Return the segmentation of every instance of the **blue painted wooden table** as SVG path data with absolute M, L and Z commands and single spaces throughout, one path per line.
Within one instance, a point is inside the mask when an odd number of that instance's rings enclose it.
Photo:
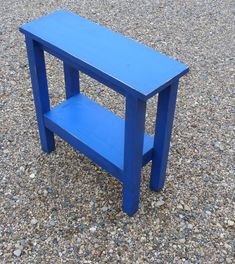
M 55 149 L 54 133 L 58 135 L 122 182 L 123 186 L 123 210 L 131 217 L 138 209 L 140 194 L 141 168 L 152 159 L 152 166 L 150 184 L 150 188 L 155 191 L 160 191 L 163 187 L 165 179 L 168 155 L 174 116 L 179 78 L 188 72 L 187 66 L 148 47 L 68 11 L 61 10 L 28 23 L 20 27 L 20 31 L 25 34 L 30 71 L 41 144 L 43 151 L 49 153 Z M 80 93 L 79 84 L 79 71 L 88 75 L 126 97 L 126 106 L 125 121 Z M 57 106 L 51 109 L 49 99 L 44 56 L 44 51 L 48 52 L 63 61 L 66 96 L 66 100 Z M 158 104 L 156 118 L 155 137 L 150 137 L 144 130 L 145 125 L 146 103 L 148 99 L 158 93 Z

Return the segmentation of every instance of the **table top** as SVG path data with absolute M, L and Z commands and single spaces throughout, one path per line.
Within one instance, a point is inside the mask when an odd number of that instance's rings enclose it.
M 126 94 L 133 94 L 140 98 L 145 100 L 154 95 L 173 80 L 179 78 L 188 72 L 187 66 L 163 54 L 136 41 L 128 38 L 120 34 L 79 16 L 69 11 L 64 10 L 60 10 L 53 13 L 30 22 L 20 27 L 20 31 L 36 40 L 44 46 L 61 53 L 81 65 L 83 69 L 87 68 L 91 72 L 93 76 L 97 75 L 102 76 L 110 83 L 124 90 Z

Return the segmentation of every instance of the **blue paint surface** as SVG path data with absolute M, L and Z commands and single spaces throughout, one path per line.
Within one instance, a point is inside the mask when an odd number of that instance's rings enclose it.
M 109 81 L 121 86 L 129 93 L 135 94 L 141 98 L 146 99 L 158 92 L 159 89 L 174 78 L 178 78 L 183 75 L 188 71 L 188 67 L 185 65 L 142 44 L 121 35 L 95 23 L 81 17 L 69 11 L 61 10 L 33 21 L 22 26 L 20 29 L 23 33 L 30 35 L 45 46 L 52 48 L 56 47 L 58 53 L 62 53 L 72 58 L 84 67 L 88 67 L 94 74 L 104 74 Z
M 70 12 L 61 10 L 24 25 L 20 29 L 25 35 L 36 112 L 42 149 L 48 153 L 54 150 L 54 133 L 58 135 L 63 139 L 95 162 L 123 183 L 123 209 L 128 215 L 132 215 L 138 210 L 140 196 L 141 168 L 152 159 L 152 166 L 150 182 L 150 188 L 155 191 L 160 191 L 164 185 L 177 96 L 178 82 L 180 77 L 189 71 L 187 66 L 160 53 L 146 46 L 78 16 Z M 126 112 L 124 120 L 101 106 L 80 93 L 79 71 L 86 73 L 91 77 L 120 93 L 126 97 Z M 44 50 L 62 60 L 64 64 L 64 72 L 66 96 L 66 100 L 51 110 L 50 106 L 44 56 Z M 145 133 L 146 100 L 158 92 L 159 94 L 154 138 Z
M 125 123 L 123 119 L 81 94 L 79 94 L 68 99 L 60 104 L 44 115 L 45 122 L 45 126 L 63 138 L 82 152 L 95 161 L 109 172 L 114 172 L 115 176 L 120 179 L 123 171 L 124 163 L 124 137 Z M 145 133 L 143 153 L 143 165 L 147 163 L 151 158 L 150 152 L 152 151 L 153 145 L 153 138 Z

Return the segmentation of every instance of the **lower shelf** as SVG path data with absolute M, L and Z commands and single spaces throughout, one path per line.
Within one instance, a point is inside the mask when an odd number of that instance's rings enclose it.
M 79 94 L 66 100 L 45 114 L 44 117 L 45 124 L 48 129 L 52 131 L 95 162 L 110 173 L 122 181 L 122 177 L 124 158 L 124 133 L 125 123 L 123 119 L 104 108 L 100 105 L 81 94 Z M 145 133 L 144 139 L 143 158 L 143 166 L 152 159 L 153 139 L 154 138 Z

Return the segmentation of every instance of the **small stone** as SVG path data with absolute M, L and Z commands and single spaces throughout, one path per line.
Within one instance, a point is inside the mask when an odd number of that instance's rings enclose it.
M 44 235 L 43 235 L 39 238 L 43 241 L 47 240 L 47 237 Z
M 200 233 L 200 230 L 197 228 L 195 228 L 194 231 L 194 233 Z
M 226 182 L 222 182 L 221 185 L 223 187 L 228 187 L 229 186 Z
M 193 225 L 192 224 L 188 224 L 187 228 L 188 226 L 188 229 L 192 229 L 193 227 Z
M 108 208 L 109 207 L 105 206 L 100 209 L 104 212 L 108 210 Z
M 57 238 L 53 238 L 52 242 L 55 244 L 58 244 L 58 242 Z
M 179 239 L 179 243 L 184 244 L 185 242 L 185 238 L 181 238 L 183 239 Z
M 33 173 L 31 174 L 30 175 L 29 177 L 32 179 L 35 178 L 35 174 Z
M 178 204 L 177 207 L 177 209 L 183 209 L 183 206 L 180 204 Z
M 33 218 L 32 217 L 31 223 L 32 225 L 36 225 L 38 223 L 37 219 Z
M 220 142 L 215 142 L 214 145 L 215 147 L 222 151 L 225 149 L 222 143 Z
M 234 226 L 234 221 L 230 220 L 229 219 L 227 223 L 229 227 Z
M 19 249 L 15 249 L 17 250 L 14 250 L 13 254 L 18 257 L 21 255 L 22 251 Z
M 49 225 L 51 226 L 55 226 L 56 224 L 56 222 L 54 220 L 50 220 Z
M 23 246 L 21 244 L 17 243 L 15 246 L 15 248 L 21 250 L 22 251 L 23 250 Z
M 226 258 L 226 262 L 230 264 L 230 263 L 234 263 L 233 262 L 232 258 Z
M 93 226 L 95 227 L 91 227 L 89 230 L 93 233 L 96 231 L 97 227 Z
M 49 188 L 47 189 L 48 193 L 53 193 L 53 189 Z
M 158 226 L 159 224 L 160 226 L 160 220 L 161 219 L 157 218 L 154 220 L 154 224 Z
M 187 205 L 184 205 L 184 210 L 189 211 L 192 209 Z
M 165 202 L 162 200 L 160 200 L 156 202 L 156 206 L 159 207 L 163 205 L 164 205 Z
M 231 246 L 229 244 L 225 243 L 224 246 L 226 249 L 231 250 Z
M 46 190 L 43 191 L 43 196 L 45 196 L 46 197 L 48 193 L 48 191 Z
M 141 242 L 142 242 L 146 241 L 146 237 L 143 236 L 140 238 Z
M 17 83 L 13 80 L 9 82 L 11 83 L 10 84 L 13 86 L 15 86 Z
M 21 167 L 16 171 L 17 176 L 22 176 L 25 170 L 23 166 L 19 166 Z
M 95 243 L 94 246 L 95 249 L 98 249 L 99 248 L 99 244 Z

